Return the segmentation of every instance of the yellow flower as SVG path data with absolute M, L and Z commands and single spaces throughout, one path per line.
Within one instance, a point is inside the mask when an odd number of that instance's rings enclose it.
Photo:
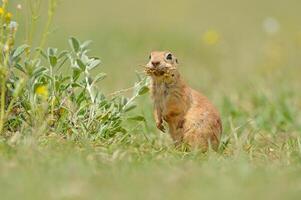
M 12 13 L 8 13 L 10 12 L 6 13 L 5 18 L 6 21 L 9 22 L 10 22 L 12 17 L 13 17 Z
M 66 110 L 64 108 L 60 108 L 59 110 L 59 114 L 62 115 L 64 114 Z
M 220 40 L 220 36 L 218 32 L 214 30 L 209 30 L 207 31 L 203 34 L 203 35 L 202 39 L 205 44 L 210 45 L 216 45 Z
M 49 97 L 48 96 L 48 88 L 44 85 L 40 85 L 42 86 L 38 86 L 35 91 L 35 93 L 45 98 Z
M 4 10 L 1 6 L 0 8 L 0 15 L 3 15 L 5 11 Z

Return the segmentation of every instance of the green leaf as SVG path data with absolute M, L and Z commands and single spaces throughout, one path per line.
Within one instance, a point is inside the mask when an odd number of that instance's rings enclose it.
M 122 132 L 120 133 L 126 134 L 127 132 L 127 130 L 120 126 L 114 131 L 118 132 Z
M 90 45 L 92 41 L 90 40 L 83 42 L 80 46 L 81 49 L 85 49 Z
M 55 48 L 48 48 L 48 52 L 47 50 L 48 56 L 55 56 L 57 52 L 57 49 Z
M 68 59 L 67 56 L 59 65 L 57 68 L 57 71 L 59 71 L 64 64 L 65 64 Z
M 138 106 L 134 104 L 131 105 L 127 106 L 124 108 L 124 112 L 128 112 L 136 108 Z
M 15 67 L 17 69 L 25 73 L 26 73 L 26 71 L 20 64 L 16 64 Z
M 144 117 L 140 115 L 132 117 L 127 118 L 129 119 L 127 120 L 138 121 L 146 121 Z
M 33 75 L 37 77 L 38 76 L 42 74 L 44 72 L 48 70 L 48 69 L 44 67 L 40 67 L 35 69 L 34 70 L 32 73 Z
M 73 72 L 72 77 L 75 82 L 80 76 L 81 72 L 79 68 L 73 68 Z
M 91 70 L 99 65 L 101 62 L 99 59 L 96 59 L 92 61 L 89 65 L 89 70 Z
M 86 99 L 85 95 L 85 91 L 83 90 L 78 96 L 76 100 L 76 102 L 79 106 L 81 103 L 82 102 Z
M 36 52 L 37 50 L 46 60 L 47 58 L 47 56 L 45 52 L 40 48 L 36 48 Z
M 74 88 L 78 88 L 77 87 L 83 88 L 85 86 L 83 86 L 78 83 L 73 83 L 70 85 Z
M 86 69 L 86 65 L 79 59 L 76 60 L 76 61 L 79 68 L 84 71 Z
M 80 43 L 76 38 L 72 37 L 69 39 L 69 43 L 73 50 L 73 51 L 77 53 L 80 49 Z
M 101 73 L 99 74 L 95 77 L 93 82 L 92 85 L 93 85 L 98 82 L 102 80 L 106 77 L 106 74 L 105 73 Z
M 143 86 L 139 89 L 138 94 L 141 95 L 142 95 L 148 92 L 149 90 L 150 89 L 146 86 Z
M 119 105 L 122 107 L 126 105 L 129 100 L 127 97 L 121 96 L 121 98 L 119 100 Z
M 31 64 L 32 63 L 28 61 L 30 60 L 25 60 L 24 65 L 24 67 L 22 68 L 26 69 L 27 74 L 31 76 L 32 74 L 33 68 Z
M 57 58 L 58 57 L 54 56 L 49 55 L 48 57 L 50 65 L 53 67 L 55 67 L 57 63 Z
M 14 59 L 18 58 L 21 54 L 23 54 L 24 51 L 30 47 L 29 45 L 25 44 L 23 45 L 22 45 L 16 48 L 14 52 L 13 53 L 12 58 Z
M 63 51 L 59 54 L 58 59 L 60 59 L 67 55 L 69 52 L 65 50 L 66 51 Z
M 13 93 L 13 97 L 15 98 L 19 96 L 25 84 L 25 83 L 24 79 L 20 79 L 17 83 Z

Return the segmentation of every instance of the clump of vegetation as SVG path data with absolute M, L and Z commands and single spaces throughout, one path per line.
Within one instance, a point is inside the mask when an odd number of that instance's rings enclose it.
M 49 29 L 57 3 L 56 0 L 49 0 L 48 19 L 38 47 L 32 46 L 32 35 L 35 28 L 36 10 L 32 10 L 32 25 L 27 38 L 28 44 L 24 44 L 16 47 L 15 42 L 16 33 L 18 28 L 18 23 L 12 20 L 12 14 L 7 11 L 7 7 L 8 1 L 4 1 L 0 11 L 1 17 L 1 21 L 0 25 L 1 29 L 0 42 L 1 47 L 0 62 L 0 73 L 1 87 L 0 97 L 1 101 L 0 114 L 0 135 L 8 138 L 19 132 L 38 136 L 52 134 L 57 134 L 74 139 L 83 138 L 95 139 L 100 138 L 108 138 L 113 136 L 117 133 L 126 133 L 127 131 L 123 124 L 124 121 L 128 119 L 126 113 L 136 107 L 134 101 L 139 96 L 147 92 L 146 79 L 141 78 L 135 83 L 133 96 L 129 98 L 122 96 L 119 94 L 111 98 L 106 97 L 96 85 L 107 76 L 103 73 L 99 73 L 95 75 L 94 71 L 101 63 L 100 59 L 89 55 L 89 47 L 90 41 L 81 42 L 72 36 L 69 40 L 70 50 L 66 50 L 60 51 L 56 48 L 44 48 L 49 33 Z M 32 9 L 39 9 L 40 0 L 36 1 L 29 1 Z M 143 121 L 143 117 L 131 117 L 131 119 Z

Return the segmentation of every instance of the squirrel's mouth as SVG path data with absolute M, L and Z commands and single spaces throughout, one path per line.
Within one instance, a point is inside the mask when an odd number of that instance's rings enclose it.
M 154 76 L 162 76 L 168 72 L 167 68 L 166 67 L 160 68 L 155 68 L 145 67 L 145 72 L 147 75 Z

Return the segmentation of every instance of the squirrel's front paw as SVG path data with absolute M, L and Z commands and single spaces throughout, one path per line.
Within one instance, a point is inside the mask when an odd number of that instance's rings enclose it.
M 157 122 L 156 125 L 159 130 L 163 132 L 165 132 L 165 128 L 162 123 L 163 122 Z

